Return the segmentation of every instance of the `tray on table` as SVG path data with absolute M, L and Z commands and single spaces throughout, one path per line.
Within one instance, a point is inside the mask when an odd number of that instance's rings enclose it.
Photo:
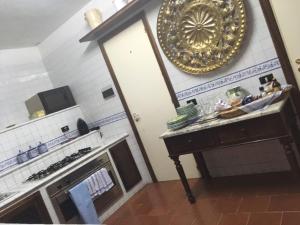
M 218 116 L 219 118 L 228 119 L 244 115 L 252 112 L 258 110 L 262 109 L 267 106 L 278 102 L 284 99 L 288 94 L 290 89 L 287 90 L 277 91 L 262 98 L 254 101 L 246 105 L 231 108 L 231 109 L 220 112 Z

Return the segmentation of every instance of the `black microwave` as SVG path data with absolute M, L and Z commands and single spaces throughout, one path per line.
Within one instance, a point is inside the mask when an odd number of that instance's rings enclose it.
M 44 110 L 46 115 L 52 113 L 56 112 L 63 109 L 74 106 L 76 104 L 69 86 L 64 86 L 57 88 L 53 89 L 42 92 L 40 92 L 33 96 L 25 102 L 27 108 L 30 115 L 31 115 L 38 111 L 43 110 Z

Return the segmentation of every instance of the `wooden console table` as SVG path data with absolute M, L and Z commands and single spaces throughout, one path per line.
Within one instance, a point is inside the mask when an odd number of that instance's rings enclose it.
M 277 103 L 271 105 L 265 109 L 256 111 L 242 116 L 230 119 L 219 119 L 202 124 L 197 123 L 176 131 L 168 131 L 161 135 L 167 147 L 170 157 L 174 162 L 189 201 L 194 204 L 195 198 L 192 193 L 182 166 L 179 159 L 180 155 L 189 154 L 193 154 L 195 158 L 198 168 L 204 179 L 209 179 L 210 175 L 204 158 L 202 152 L 211 150 L 220 147 L 224 148 L 234 146 L 278 139 L 284 148 L 287 159 L 291 167 L 293 173 L 298 176 L 300 170 L 292 144 L 294 143 L 300 155 L 300 135 L 294 111 L 291 103 L 288 97 Z

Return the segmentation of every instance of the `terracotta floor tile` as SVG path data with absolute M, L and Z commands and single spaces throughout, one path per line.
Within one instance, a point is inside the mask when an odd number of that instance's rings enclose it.
M 247 225 L 247 223 L 249 219 L 249 214 L 247 213 L 238 213 L 236 214 L 226 214 L 222 215 L 219 225 Z
M 218 224 L 220 220 L 221 214 L 213 213 L 211 212 L 207 214 L 204 213 L 197 216 L 195 221 L 191 224 L 194 225 L 218 225 Z
M 159 206 L 161 207 L 156 207 L 150 210 L 148 213 L 149 216 L 158 216 L 169 215 L 167 214 L 171 213 L 171 209 L 167 206 L 163 207 L 165 206 Z
M 197 216 L 193 214 L 184 214 L 184 216 L 182 215 L 173 215 L 170 220 L 170 225 L 190 225 L 196 220 Z
M 281 225 L 282 213 L 254 213 L 250 215 L 249 221 L 247 225 Z
M 290 194 L 292 195 L 287 195 L 273 196 L 272 195 L 271 200 L 269 208 L 269 211 L 300 211 L 300 194 Z
M 212 199 L 197 199 L 196 203 L 195 204 L 191 204 L 186 200 L 182 202 L 175 205 L 176 207 L 172 212 L 172 214 L 176 215 L 189 214 L 196 214 L 200 212 L 216 212 L 216 208 L 215 206 L 216 200 Z
M 257 193 L 257 188 L 255 187 L 239 187 L 238 185 L 238 187 L 232 190 L 232 196 L 230 197 L 243 197 L 241 198 L 250 197 L 256 197 Z
M 300 212 L 287 212 L 289 213 L 284 213 L 283 216 L 282 224 L 280 225 L 299 225 L 300 223 Z
M 239 212 L 260 212 L 267 211 L 270 203 L 270 197 L 268 196 L 264 196 L 260 197 L 247 197 L 243 198 L 239 209 Z
M 138 216 L 136 219 L 138 225 L 169 225 L 170 223 L 170 217 L 168 216 Z M 129 223 L 125 225 L 132 225 Z
M 215 204 L 216 210 L 217 212 L 224 213 L 236 213 L 238 210 L 240 206 L 242 198 L 231 197 L 229 198 L 221 198 L 217 199 Z
M 188 180 L 196 197 L 196 203 L 191 205 L 187 200 L 182 186 L 180 181 L 170 181 L 147 185 L 130 199 L 108 219 L 104 223 L 110 225 L 228 225 L 247 225 L 243 223 L 249 218 L 248 225 L 280 225 L 281 219 L 283 220 L 283 225 L 300 225 L 300 184 L 289 178 L 288 173 L 281 173 L 277 174 L 270 174 L 217 178 L 207 182 L 200 179 L 196 179 Z M 291 212 L 282 212 L 284 211 L 293 211 Z

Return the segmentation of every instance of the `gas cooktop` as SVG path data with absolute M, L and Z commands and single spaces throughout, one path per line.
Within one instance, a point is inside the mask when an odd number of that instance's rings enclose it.
M 47 168 L 31 175 L 32 176 L 29 176 L 25 182 L 40 180 L 48 176 L 78 159 L 91 152 L 92 151 L 91 147 L 87 147 L 89 148 L 85 148 L 78 150 L 78 152 L 65 157 L 65 158 L 53 164 L 52 164 Z

